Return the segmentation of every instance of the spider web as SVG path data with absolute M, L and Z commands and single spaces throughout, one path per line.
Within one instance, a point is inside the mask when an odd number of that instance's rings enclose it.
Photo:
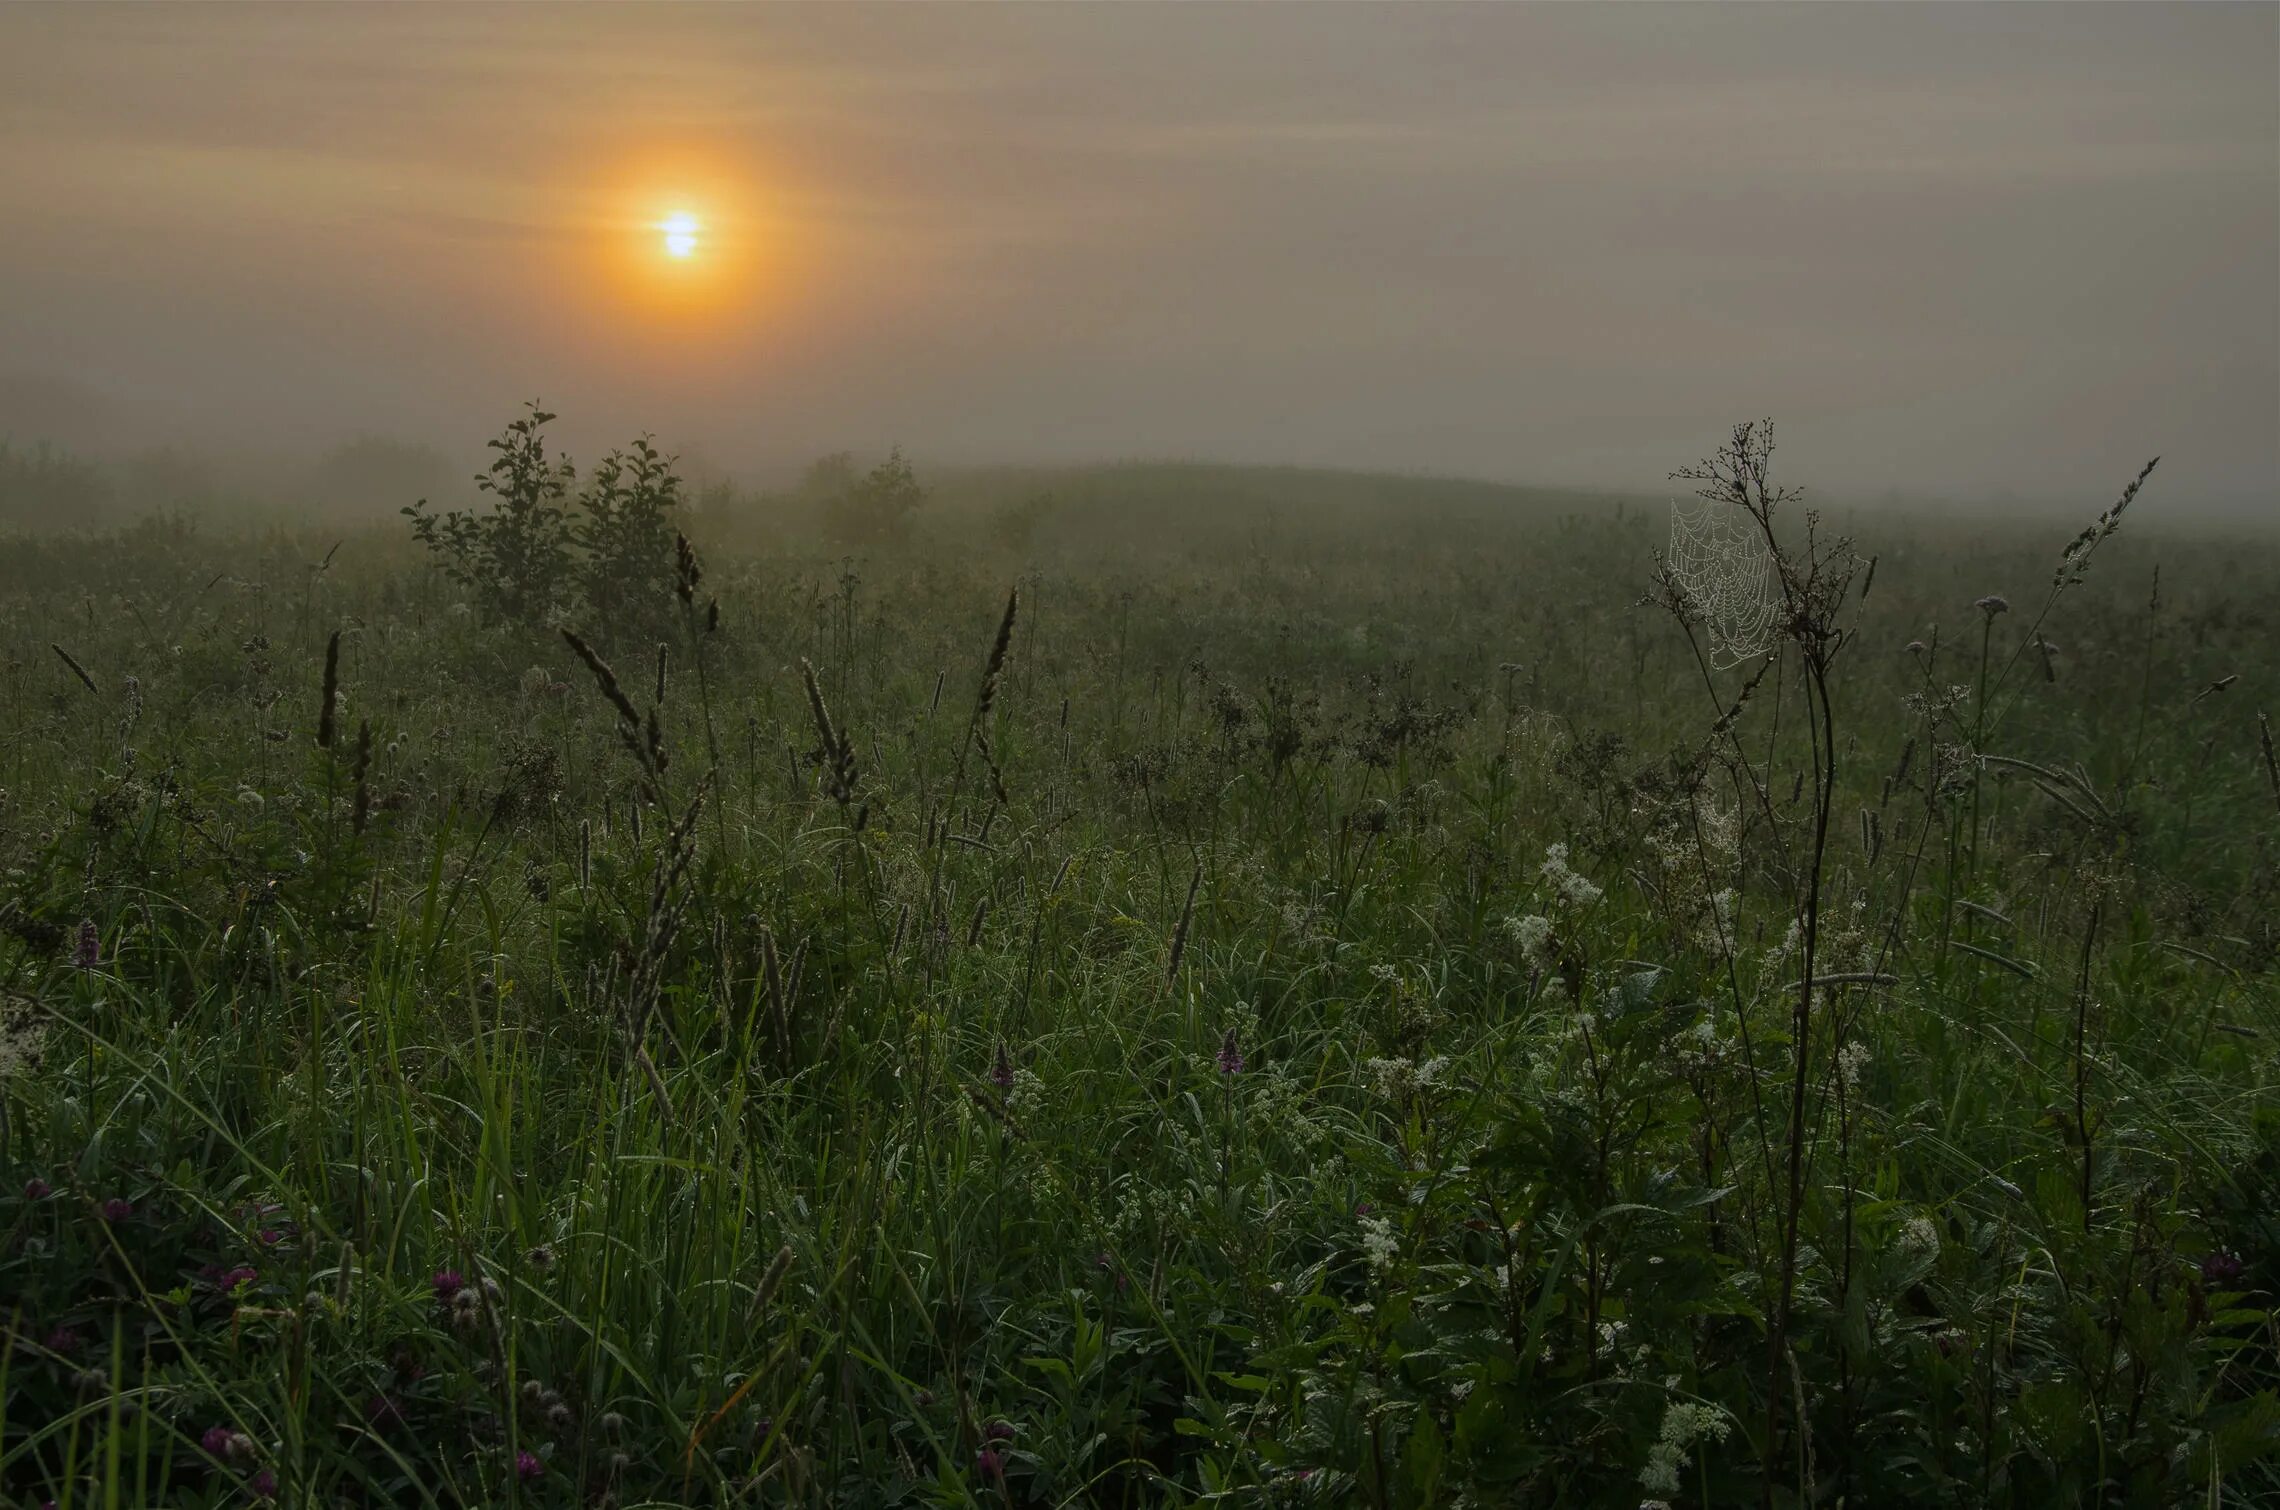
M 1723 671 L 1762 655 L 1770 646 L 1777 605 L 1773 587 L 1771 554 L 1753 519 L 1736 505 L 1707 501 L 1690 508 L 1673 500 L 1667 563 L 1671 577 L 1701 617 L 1709 635 L 1712 666 Z

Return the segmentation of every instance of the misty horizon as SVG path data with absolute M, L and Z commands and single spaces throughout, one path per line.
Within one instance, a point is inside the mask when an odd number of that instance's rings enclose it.
M 2169 505 L 2268 509 L 2280 491 L 2280 9 L 2261 7 L 1115 9 L 142 9 L 0 9 L 0 286 L 0 435 L 113 455 L 144 447 L 311 459 L 361 434 L 432 446 L 456 465 L 535 396 L 581 463 L 645 431 L 704 471 L 775 480 L 820 453 L 904 451 L 938 468 L 1172 461 L 1357 469 L 1642 495 L 1745 418 L 1774 416 L 1788 474 L 1828 497 L 2102 502 L 2155 452 Z M 635 257 L 667 202 L 702 212 L 701 280 L 669 287 Z

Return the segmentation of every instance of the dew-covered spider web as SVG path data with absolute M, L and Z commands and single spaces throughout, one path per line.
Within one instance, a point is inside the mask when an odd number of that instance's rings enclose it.
M 1711 664 L 1725 670 L 1762 655 L 1769 647 L 1777 609 L 1772 557 L 1756 521 L 1738 505 L 1707 500 L 1690 508 L 1673 500 L 1668 565 L 1670 576 L 1700 617 L 1709 635 Z

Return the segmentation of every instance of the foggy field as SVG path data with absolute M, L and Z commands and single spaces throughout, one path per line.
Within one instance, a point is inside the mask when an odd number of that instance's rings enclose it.
M 2169 4 L 685 4 L 0 4 L 0 1510 L 889 1510 L 2272 1510 L 2280 1483 L 2280 2 Z
M 9 540 L 0 558 L 6 1051 L 6 1483 L 25 1503 L 628 1504 L 1744 1503 L 1800 1483 L 1874 1504 L 2255 1503 L 2272 1492 L 2275 1353 L 2280 788 L 2261 714 L 2280 692 L 2272 535 L 2165 526 L 2159 475 L 2053 588 L 2080 519 L 1990 524 L 1867 512 L 1822 570 L 1847 573 L 1826 712 L 1797 637 L 1719 672 L 1705 628 L 1650 602 L 1665 507 L 1380 478 L 1163 467 L 972 479 L 881 527 L 873 472 L 770 506 L 698 508 L 660 468 L 570 480 L 564 524 L 616 523 L 566 546 L 543 590 L 501 606 L 542 543 L 459 582 L 401 519 L 323 535 L 169 523 Z M 1791 1268 L 1771 1426 L 1808 1457 L 1767 1462 L 1768 1350 Z M 1773 514 L 1785 552 L 1805 549 L 1803 512 Z M 550 462 L 541 429 L 500 459 Z M 880 528 L 843 552 L 814 532 Z

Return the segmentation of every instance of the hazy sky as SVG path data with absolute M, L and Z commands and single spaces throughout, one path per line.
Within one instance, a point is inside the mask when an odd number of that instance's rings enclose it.
M 0 412 L 19 435 L 82 388 L 101 412 L 302 446 L 361 429 L 471 446 L 536 394 L 581 442 L 643 430 L 738 467 L 900 441 L 924 462 L 1172 457 L 1367 465 L 1648 489 L 1741 417 L 1776 415 L 1795 476 L 1835 491 L 2106 496 L 2156 450 L 2172 497 L 2275 499 L 2280 483 L 2280 7 L 1989 5 L 1346 7 L 124 7 L 0 5 Z M 666 259 L 654 223 L 680 209 L 706 224 L 695 259 Z

